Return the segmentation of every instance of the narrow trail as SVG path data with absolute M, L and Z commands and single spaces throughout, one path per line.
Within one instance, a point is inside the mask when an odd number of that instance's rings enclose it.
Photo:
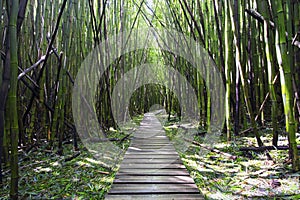
M 157 200 L 162 199 L 204 199 L 193 180 L 188 173 L 173 145 L 167 136 L 161 124 L 153 113 L 146 113 L 144 118 L 138 130 L 134 134 L 131 144 L 126 153 L 122 162 L 111 189 L 107 194 L 105 199 L 155 199 Z

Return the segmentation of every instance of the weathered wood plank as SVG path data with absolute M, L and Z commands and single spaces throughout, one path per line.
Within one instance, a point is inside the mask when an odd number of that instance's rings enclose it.
M 147 195 L 110 195 L 105 198 L 105 199 L 110 200 L 149 200 L 204 200 L 204 197 L 203 197 L 198 194 L 171 194 L 173 195 L 167 194 L 149 194 Z
M 132 150 L 145 150 L 160 151 L 166 151 L 166 150 L 170 152 L 172 151 L 176 151 L 175 150 L 173 147 L 165 146 L 152 146 L 154 147 L 148 146 L 132 146 Z
M 133 159 L 131 158 L 137 159 L 141 158 L 148 159 L 171 159 L 173 160 L 178 158 L 180 157 L 176 154 L 144 154 L 138 153 L 140 154 L 125 154 L 123 161 L 124 160 L 125 162 L 125 159 Z
M 125 183 L 127 184 L 113 184 L 112 188 L 111 189 L 110 194 L 118 194 L 122 193 L 131 194 L 173 194 L 194 193 L 199 193 L 199 191 L 197 187 L 194 183 L 192 184 L 175 184 L 171 183 L 163 184 L 155 184 L 151 183 L 143 184 L 138 184 L 132 183 L 134 184 L 129 184 Z
M 147 145 L 141 144 L 131 144 L 130 148 L 128 149 L 139 148 L 150 148 L 148 147 L 155 148 L 167 148 L 174 149 L 173 145 L 167 144 L 160 144 L 156 145 L 152 144 Z
M 169 162 L 167 162 L 162 164 L 160 163 L 142 163 L 144 164 L 138 163 L 122 163 L 120 166 L 120 168 L 124 168 L 129 169 L 127 168 L 141 169 L 145 169 L 149 168 L 154 169 L 166 168 L 175 169 L 180 168 L 184 168 L 186 167 L 182 164 L 169 164 Z
M 132 149 L 128 149 L 127 152 L 130 153 L 150 153 L 155 154 L 153 153 L 158 154 L 175 154 L 175 152 L 170 152 L 170 149 L 146 149 L 134 148 L 130 148 Z
M 120 169 L 118 175 L 157 175 L 164 176 L 162 175 L 170 176 L 189 175 L 189 174 L 186 169 L 166 169 L 162 168 L 164 169 Z
M 121 163 L 125 164 L 123 163 L 129 164 L 127 163 L 132 163 L 149 164 L 153 164 L 157 163 L 157 164 L 161 163 L 162 164 L 173 163 L 178 164 L 182 164 L 182 162 L 179 158 L 169 159 L 164 158 L 158 159 L 159 158 L 154 159 L 136 158 L 127 158 Z
M 160 155 L 164 154 L 171 155 L 179 155 L 176 152 L 167 150 L 148 150 L 128 149 L 126 153 L 127 154 L 133 154 L 137 153 L 144 154 L 151 154 L 155 155 L 153 154 Z
M 187 183 L 194 183 L 194 180 L 189 176 L 188 175 L 184 176 L 131 176 L 126 175 L 122 176 L 117 176 L 115 179 L 114 183 L 142 183 L 140 184 L 147 183 L 172 183 L 176 184 Z

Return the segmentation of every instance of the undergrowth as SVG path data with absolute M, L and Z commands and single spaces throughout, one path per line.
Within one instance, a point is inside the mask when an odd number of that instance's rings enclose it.
M 300 173 L 293 173 L 291 170 L 291 165 L 288 161 L 288 151 L 271 151 L 269 152 L 273 160 L 267 160 L 266 153 L 246 152 L 241 151 L 239 147 L 256 146 L 256 141 L 254 136 L 250 134 L 244 137 L 235 137 L 233 142 L 228 142 L 221 136 L 218 142 L 211 145 L 203 143 L 206 131 L 198 127 L 194 129 L 194 140 L 203 146 L 191 144 L 185 152 L 180 154 L 181 159 L 193 178 L 199 189 L 206 199 L 220 199 L 224 200 L 239 199 L 300 199 L 300 186 L 299 181 Z M 173 140 L 179 132 L 181 128 L 178 124 L 179 119 L 174 119 L 170 122 L 165 123 L 165 129 L 169 138 Z M 272 137 L 270 128 L 261 130 L 262 139 L 266 145 L 271 145 Z M 287 139 L 285 135 L 280 135 L 280 145 L 287 145 Z
M 88 151 L 79 140 L 79 147 L 80 151 L 73 151 L 72 141 L 70 144 L 64 144 L 64 155 L 62 156 L 57 155 L 54 151 L 47 150 L 47 144 L 41 144 L 34 147 L 31 151 L 27 152 L 19 151 L 19 199 L 77 199 L 104 199 L 105 194 L 110 188 L 113 182 L 115 175 L 119 167 L 118 163 L 115 167 L 109 168 L 102 162 L 93 157 L 92 153 Z M 4 178 L 2 186 L 0 190 L 0 199 L 9 199 L 9 194 L 10 172 L 4 169 Z M 111 138 L 123 139 L 130 131 L 130 127 L 126 128 L 122 131 L 112 129 L 106 134 Z M 130 144 L 130 140 L 126 139 L 121 142 L 115 140 L 113 143 L 125 151 Z M 135 123 L 139 124 L 142 119 L 142 115 L 134 118 Z M 122 159 L 121 157 L 118 162 L 120 163 Z

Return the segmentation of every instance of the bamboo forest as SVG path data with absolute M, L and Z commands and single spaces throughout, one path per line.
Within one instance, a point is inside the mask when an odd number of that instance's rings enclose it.
M 300 199 L 300 0 L 0 0 L 0 199 L 211 199 Z

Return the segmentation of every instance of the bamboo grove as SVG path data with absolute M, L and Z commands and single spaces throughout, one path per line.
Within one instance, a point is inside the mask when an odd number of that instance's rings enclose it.
M 18 199 L 18 155 L 22 150 L 26 152 L 35 146 L 47 144 L 48 148 L 63 155 L 63 141 L 72 140 L 76 150 L 78 139 L 73 121 L 71 106 L 71 93 L 76 75 L 81 63 L 91 50 L 110 35 L 141 27 L 148 27 L 174 29 L 198 41 L 206 50 L 222 74 L 224 86 L 226 90 L 224 106 L 225 116 L 224 134 L 229 142 L 246 130 L 255 136 L 259 147 L 264 146 L 258 129 L 268 126 L 273 130 L 273 146 L 277 147 L 279 134 L 288 136 L 289 154 L 293 170 L 298 171 L 300 167 L 295 133 L 299 131 L 300 113 L 300 35 L 300 3 L 296 0 L 172 0 L 159 1 L 155 0 L 134 0 L 130 1 L 120 0 L 79 1 L 71 0 L 44 1 L 40 0 L 0 0 L 0 39 L 1 43 L 0 82 L 0 157 L 1 169 L 10 169 L 11 177 L 11 199 Z M 124 73 L 145 62 L 168 64 L 185 76 L 197 92 L 200 126 L 208 127 L 212 116 L 218 113 L 211 113 L 210 102 L 211 95 L 203 80 L 187 61 L 162 50 L 144 49 L 122 55 L 119 60 L 112 63 L 100 81 L 96 96 L 96 107 L 103 130 L 117 127 L 113 119 L 110 101 L 114 86 Z M 180 116 L 177 97 L 172 93 L 172 89 L 157 85 L 144 85 L 131 96 L 130 115 L 141 114 L 148 111 L 153 104 L 162 104 L 170 114 L 176 113 Z M 186 90 L 184 84 L 181 89 Z

